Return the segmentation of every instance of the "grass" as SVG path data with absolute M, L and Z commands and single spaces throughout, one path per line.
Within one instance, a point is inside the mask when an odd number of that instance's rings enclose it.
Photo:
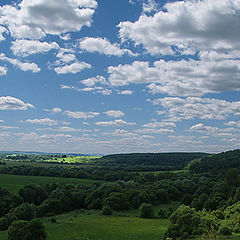
M 101 158 L 101 156 L 68 156 L 70 157 L 62 158 L 51 159 L 44 161 L 46 162 L 65 163 L 69 163 L 73 164 L 74 163 L 89 164 L 93 162 L 93 160 Z
M 24 176 L 16 175 L 0 174 L 0 186 L 7 188 L 10 192 L 17 193 L 19 189 L 24 187 L 24 185 L 34 184 L 37 185 L 44 184 L 61 183 L 78 185 L 79 184 L 84 184 L 89 185 L 95 182 L 102 182 L 104 181 L 99 181 L 86 179 L 66 178 L 55 177 L 35 176 Z
M 144 219 L 136 217 L 129 217 L 125 216 L 121 217 L 117 216 L 102 216 L 99 211 L 87 211 L 85 212 L 76 211 L 72 212 L 55 216 L 57 223 L 51 223 L 48 218 L 43 218 L 43 222 L 46 228 L 48 236 L 48 240 L 83 240 L 81 239 L 98 240 L 147 240 L 149 239 L 154 240 L 158 240 L 162 239 L 163 235 L 167 228 L 168 224 L 168 220 L 154 219 Z M 7 240 L 7 235 L 6 231 L 2 231 L 4 232 L 0 232 L 0 240 Z
M 93 210 L 77 210 L 75 211 L 54 216 L 56 219 L 56 223 L 53 223 L 49 220 L 53 217 L 45 217 L 41 219 L 45 227 L 48 236 L 47 240 L 124 240 L 159 240 L 163 239 L 164 234 L 168 227 L 169 223 L 169 219 L 145 219 L 137 217 L 137 212 L 129 211 L 131 212 L 114 212 L 113 216 L 102 216 L 101 211 Z M 231 236 L 220 238 L 222 240 L 239 240 L 240 236 Z M 158 208 L 168 207 L 177 207 L 177 202 L 170 205 L 162 205 L 155 207 L 155 213 Z M 0 231 L 0 240 L 7 240 L 7 231 Z M 194 240 L 201 240 L 199 237 Z

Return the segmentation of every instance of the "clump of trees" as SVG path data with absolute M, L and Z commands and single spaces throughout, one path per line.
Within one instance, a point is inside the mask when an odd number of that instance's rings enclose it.
M 44 240 L 48 237 L 47 236 L 45 229 L 43 225 L 38 219 L 33 219 L 35 220 L 27 221 L 22 220 L 14 221 L 9 228 L 8 233 L 8 240 Z
M 152 204 L 143 203 L 140 207 L 139 210 L 139 216 L 142 218 L 152 218 L 153 216 L 153 209 Z

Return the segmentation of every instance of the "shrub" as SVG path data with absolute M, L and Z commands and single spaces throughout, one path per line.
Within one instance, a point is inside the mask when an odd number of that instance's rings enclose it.
M 139 213 L 141 218 L 151 218 L 153 217 L 153 213 L 152 204 L 143 203 L 140 207 L 139 209 Z
M 103 206 L 102 210 L 102 214 L 105 215 L 112 215 L 112 210 L 110 206 L 106 205 L 104 206 Z
M 227 235 L 232 235 L 232 232 L 229 226 L 223 223 L 222 223 L 219 228 L 219 234 L 222 235 L 226 236 Z

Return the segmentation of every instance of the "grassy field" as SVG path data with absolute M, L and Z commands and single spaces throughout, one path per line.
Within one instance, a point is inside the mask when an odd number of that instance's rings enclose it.
M 103 181 L 90 180 L 86 179 L 66 178 L 55 177 L 35 176 L 28 176 L 10 175 L 0 174 L 0 186 L 7 188 L 10 192 L 17 193 L 20 188 L 24 187 L 24 185 L 35 184 L 35 185 L 46 184 L 58 183 L 75 184 L 75 185 L 80 184 L 91 184 L 95 182 L 101 182 Z
M 70 213 L 55 216 L 57 223 L 51 223 L 48 218 L 44 218 L 43 220 L 48 236 L 48 240 L 80 240 L 84 239 L 95 240 L 147 240 L 149 239 L 154 240 L 158 240 L 162 239 L 163 235 L 167 228 L 168 224 L 168 220 L 154 219 L 144 219 L 136 217 L 122 216 L 102 216 L 99 211 L 89 211 L 83 212 L 79 211 L 75 211 Z M 0 232 L 0 240 L 7 240 L 7 233 L 7 231 Z
M 103 216 L 100 211 L 83 211 L 79 210 L 68 213 L 55 216 L 57 222 L 53 223 L 49 220 L 52 218 L 42 218 L 42 220 L 47 232 L 48 240 L 124 240 L 162 240 L 169 223 L 169 220 L 163 219 L 145 219 L 130 215 L 126 215 L 118 212 L 111 216 Z M 240 240 L 240 235 L 236 236 L 231 236 L 220 238 L 222 240 Z M 7 240 L 7 231 L 0 231 L 0 240 Z M 199 240 L 202 238 L 195 238 L 195 240 Z
M 62 158 L 51 159 L 44 161 L 47 162 L 53 162 L 57 163 L 55 162 L 62 163 L 73 163 L 90 164 L 94 159 L 98 160 L 97 159 L 101 158 L 101 156 L 68 156 L 70 157 Z

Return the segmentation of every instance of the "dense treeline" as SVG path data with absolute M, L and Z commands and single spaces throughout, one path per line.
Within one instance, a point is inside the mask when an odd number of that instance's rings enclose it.
M 45 161 L 51 159 L 53 159 L 61 157 L 66 157 L 66 155 L 62 155 L 46 154 L 45 155 L 41 154 L 5 154 L 1 153 L 0 156 L 0 160 L 4 161 L 5 160 L 22 161 L 33 161 L 31 162 Z
M 230 235 L 234 233 L 240 233 L 240 177 L 239 150 L 236 150 L 207 157 L 206 156 L 192 164 L 189 171 L 180 172 L 142 173 L 134 173 L 123 171 L 118 171 L 114 168 L 105 169 L 88 167 L 84 168 L 66 168 L 57 166 L 49 167 L 41 167 L 23 166 L 15 167 L 1 166 L 0 172 L 13 174 L 26 175 L 73 177 L 96 179 L 110 181 L 103 183 L 96 183 L 89 186 L 83 185 L 78 186 L 59 184 L 50 184 L 38 186 L 33 185 L 29 185 L 19 190 L 18 194 L 13 194 L 5 189 L 0 188 L 0 230 L 7 229 L 14 221 L 19 220 L 29 221 L 37 217 L 48 216 L 77 209 L 83 209 L 83 211 L 90 209 L 102 209 L 104 215 L 110 215 L 113 210 L 119 210 L 140 209 L 140 217 L 153 217 L 152 206 L 176 201 L 182 204 L 173 213 L 173 209 L 160 209 L 158 214 L 159 218 L 166 218 L 170 217 L 170 224 L 165 236 L 174 240 L 179 239 L 189 239 L 193 236 L 205 234 L 211 232 L 222 235 Z M 206 168 L 198 171 L 196 165 L 206 163 Z M 216 169 L 211 166 L 214 162 Z
M 226 171 L 227 169 L 234 168 L 240 168 L 240 150 L 235 150 L 231 151 L 225 152 L 219 154 L 208 156 L 203 157 L 200 161 L 196 161 L 190 165 L 190 171 L 196 173 L 211 172 L 215 172 L 217 173 Z
M 21 175 L 34 176 L 45 176 L 54 177 L 75 178 L 86 179 L 99 180 L 112 181 L 123 180 L 127 181 L 133 178 L 139 174 L 135 173 L 131 173 L 123 171 L 111 171 L 94 168 L 87 167 L 85 168 L 79 168 L 75 167 L 71 168 L 67 168 L 59 166 L 52 166 L 54 167 L 44 166 L 44 165 L 40 167 L 34 166 L 26 166 L 28 165 L 16 166 L 11 167 L 9 166 L 5 165 L 0 168 L 0 173 L 5 174 Z
M 117 165 L 138 166 L 159 166 L 167 168 L 181 169 L 185 166 L 191 161 L 195 159 L 205 156 L 209 155 L 205 153 L 183 153 L 179 152 L 179 153 L 175 152 L 177 153 L 142 153 L 120 154 L 116 154 L 103 156 L 98 163 L 98 164 L 105 165 L 113 165 L 111 166 Z

